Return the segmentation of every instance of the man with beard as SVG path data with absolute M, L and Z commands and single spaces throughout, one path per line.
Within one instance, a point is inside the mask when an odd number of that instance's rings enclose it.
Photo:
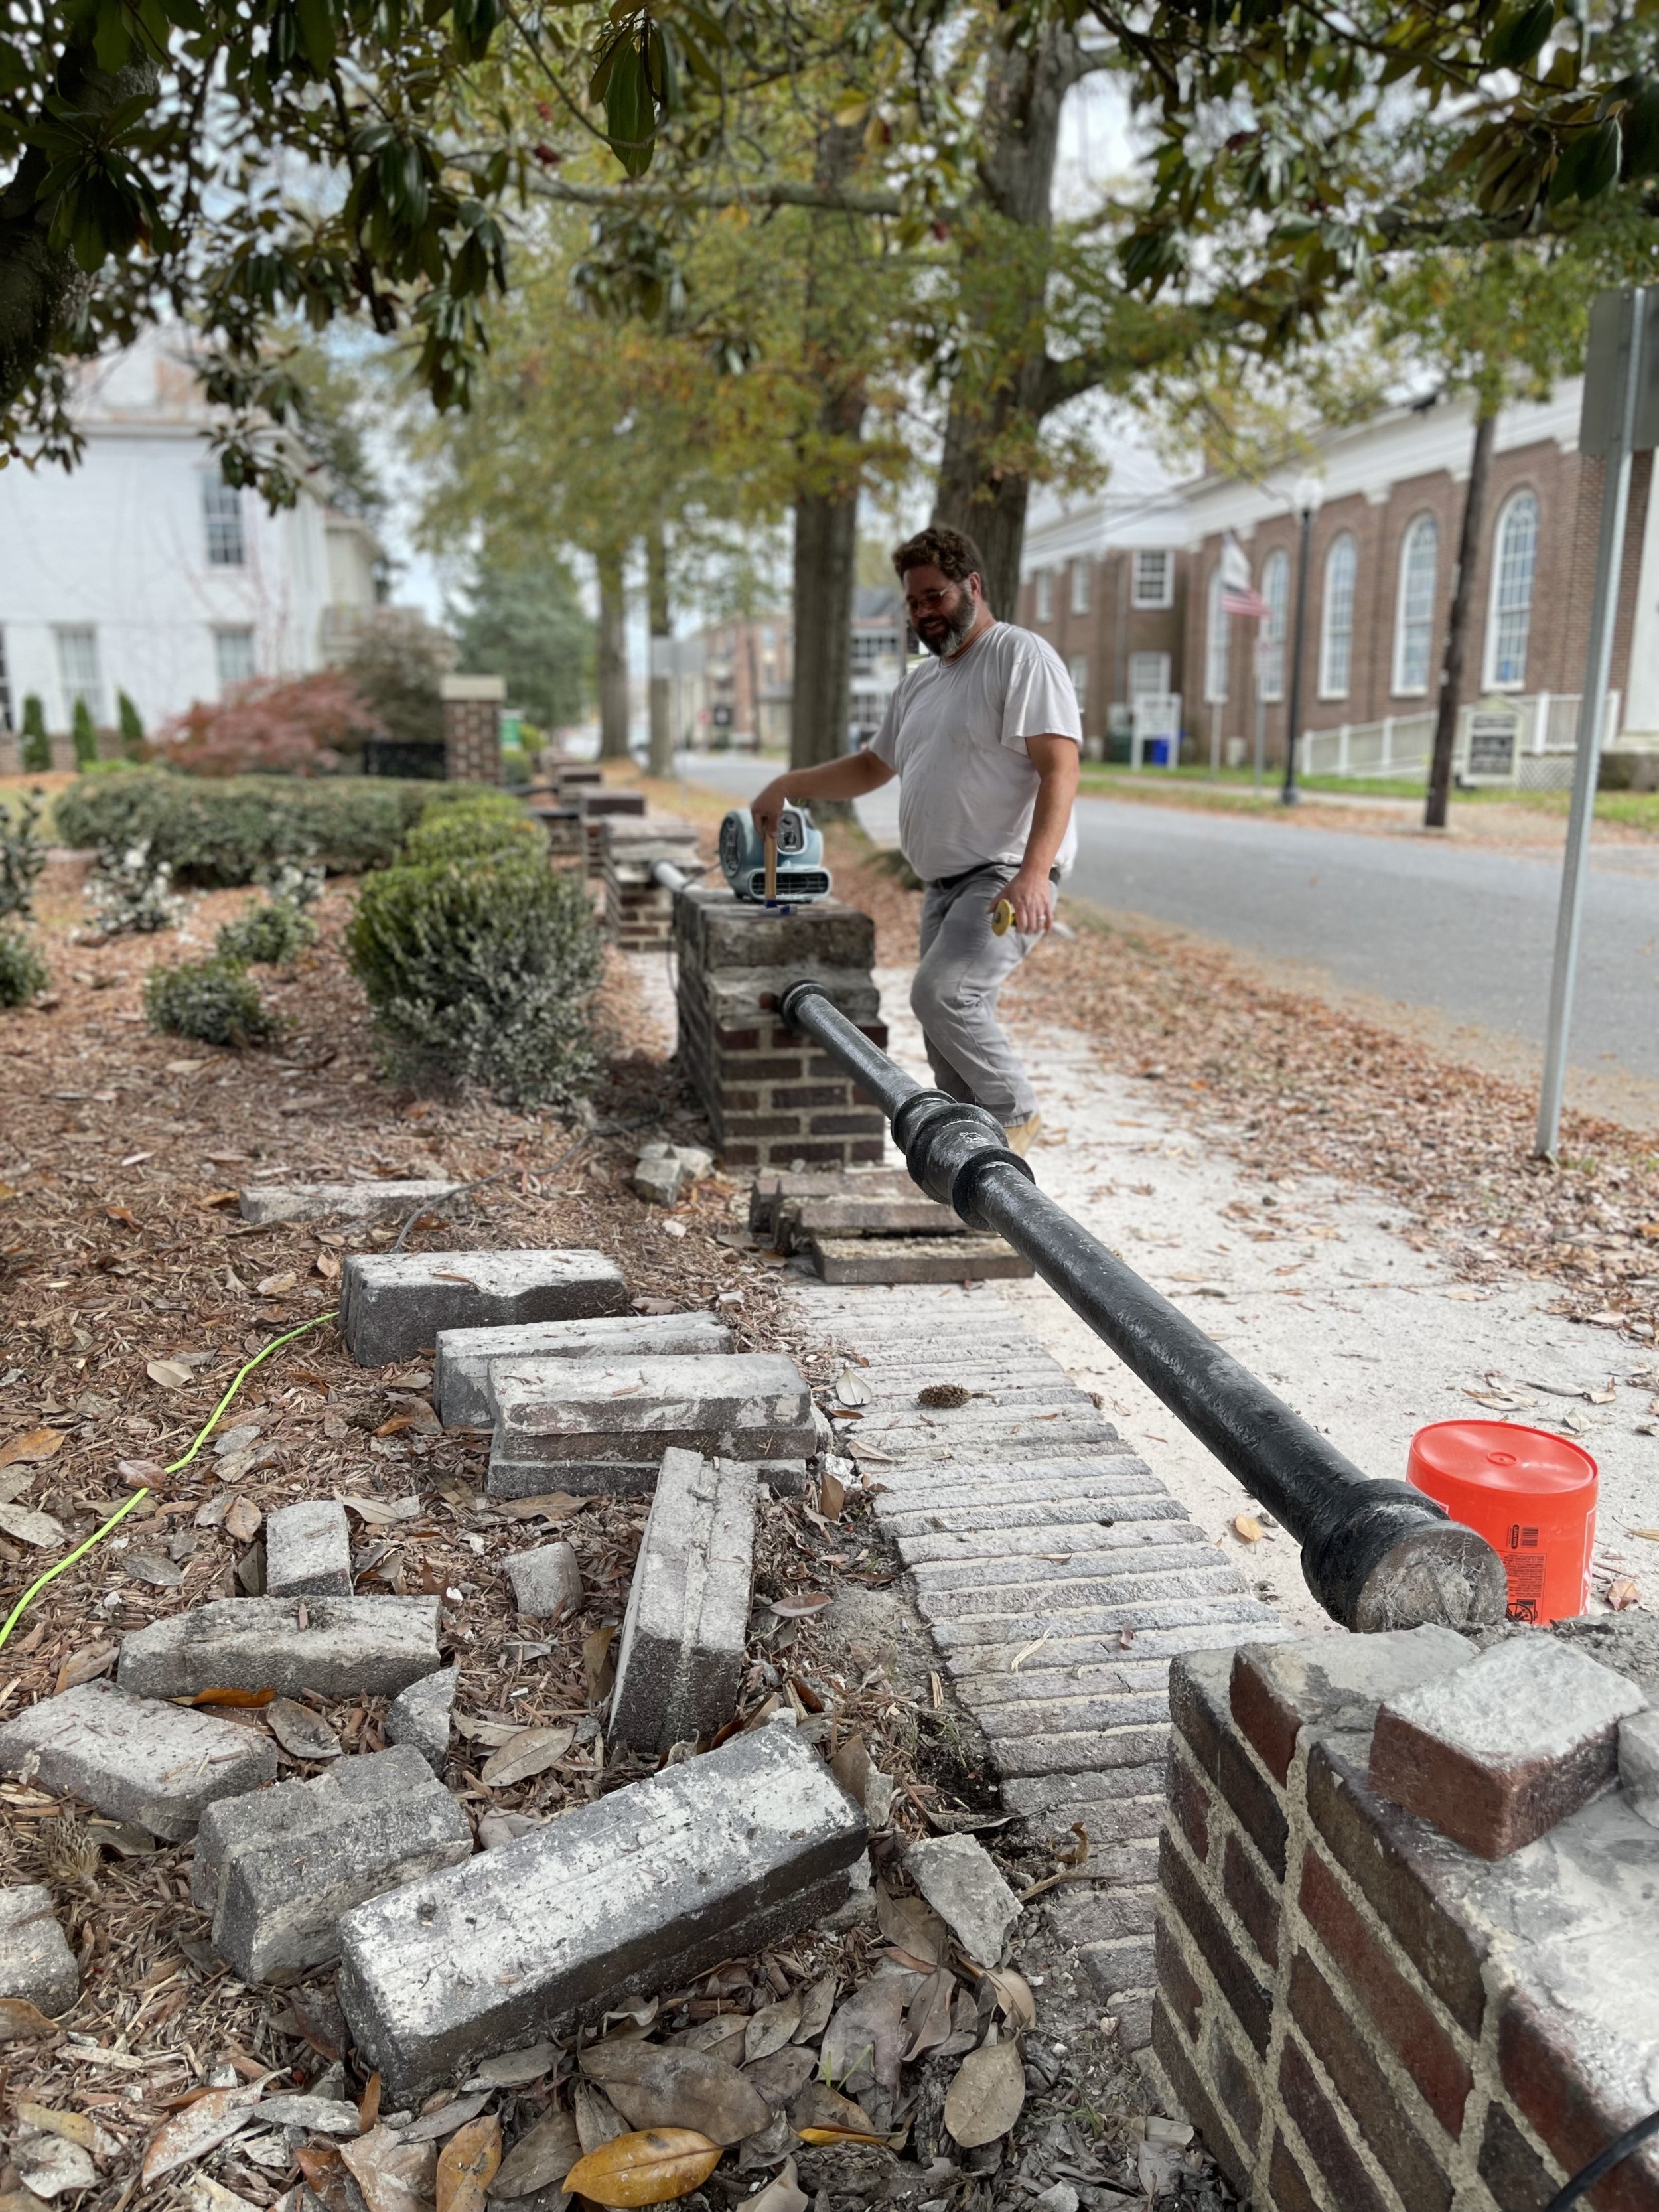
M 996 1015 L 998 996 L 1009 975 L 1053 924 L 1057 884 L 1076 853 L 1073 808 L 1079 781 L 1082 727 L 1075 694 L 1065 665 L 1046 640 L 995 617 L 986 602 L 979 550 L 960 532 L 930 526 L 899 546 L 893 556 L 912 625 L 932 659 L 906 674 L 893 694 L 878 733 L 866 750 L 775 779 L 753 801 L 752 816 L 762 834 L 774 836 L 785 800 L 854 799 L 900 776 L 900 848 L 926 884 L 911 1006 L 922 1027 L 936 1084 L 951 1096 L 984 1106 L 1003 1123 L 1011 1147 L 1024 1154 L 1041 1127 L 1034 1090 Z M 1012 906 L 1015 927 L 999 939 L 991 921 L 1001 900 Z

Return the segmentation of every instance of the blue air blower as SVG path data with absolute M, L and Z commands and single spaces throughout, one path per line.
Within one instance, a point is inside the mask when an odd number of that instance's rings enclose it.
M 811 902 L 830 896 L 832 878 L 823 864 L 823 840 L 804 809 L 787 803 L 781 811 L 775 849 L 775 882 L 769 895 L 766 848 L 747 811 L 733 810 L 723 818 L 719 838 L 719 861 L 735 896 L 741 901 L 776 906 Z

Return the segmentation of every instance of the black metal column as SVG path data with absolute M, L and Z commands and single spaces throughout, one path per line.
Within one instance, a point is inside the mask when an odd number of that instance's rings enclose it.
M 999 1231 L 1300 1544 L 1305 1582 L 1331 1616 L 1353 1630 L 1373 1631 L 1438 1622 L 1462 1627 L 1502 1620 L 1508 1592 L 1502 1562 L 1481 1537 L 1450 1521 L 1436 1504 L 1402 1481 L 1373 1480 L 1036 1186 L 1028 1164 L 1009 1150 L 993 1115 L 915 1083 L 847 1020 L 813 982 L 799 981 L 784 995 L 784 1018 L 812 1036 L 884 1108 L 916 1182 L 973 1225 Z

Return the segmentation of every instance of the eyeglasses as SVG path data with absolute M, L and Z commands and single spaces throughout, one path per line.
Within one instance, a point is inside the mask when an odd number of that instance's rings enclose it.
M 962 588 L 957 586 L 951 586 L 914 596 L 907 595 L 905 603 L 908 612 L 913 617 L 921 613 L 931 613 L 939 611 L 954 592 Z

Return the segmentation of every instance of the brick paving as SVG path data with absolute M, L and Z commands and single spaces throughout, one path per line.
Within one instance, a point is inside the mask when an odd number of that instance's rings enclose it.
M 1050 1892 L 1048 1907 L 1079 1950 L 1098 1996 L 1118 2018 L 1124 2046 L 1139 2050 L 1151 2040 L 1153 1904 L 1170 1722 L 1167 1674 L 1173 1655 L 1280 1635 L 1279 1620 L 1163 1484 L 993 1290 L 801 1285 L 792 1291 L 805 1326 L 843 1357 L 868 1401 L 836 1424 L 905 1565 L 954 1691 L 982 1730 L 1006 1803 L 1042 1832 L 1063 1836 L 1076 1823 L 1088 1831 L 1091 1867 L 1107 1878 Z M 952 1383 L 974 1394 L 960 1407 L 925 1407 L 921 1390 Z

